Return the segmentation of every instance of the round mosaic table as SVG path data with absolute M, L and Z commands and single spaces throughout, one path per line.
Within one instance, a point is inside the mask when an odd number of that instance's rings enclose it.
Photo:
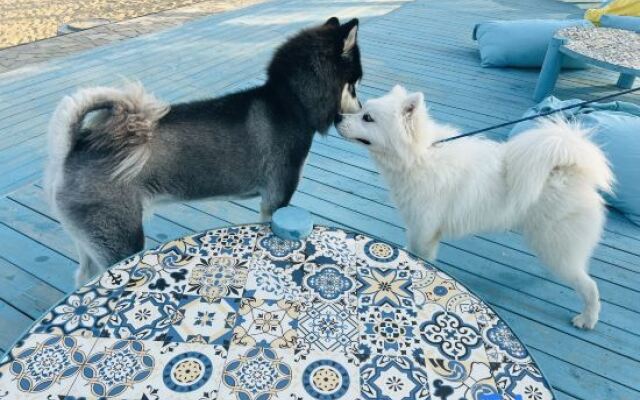
M 172 399 L 223 400 L 372 399 L 405 400 L 428 399 L 540 400 L 553 399 L 552 391 L 526 349 L 493 310 L 449 276 L 398 248 L 361 234 L 317 225 L 304 240 L 285 240 L 273 234 L 269 226 L 256 224 L 213 230 L 172 241 L 121 262 L 62 301 L 32 327 L 0 363 L 0 399 L 57 399 L 112 398 L 132 400 Z
M 632 31 L 609 28 L 579 27 L 574 26 L 559 30 L 550 42 L 534 94 L 534 100 L 539 101 L 551 94 L 556 84 L 564 57 L 569 57 L 580 60 L 593 65 L 621 73 L 616 86 L 627 90 L 632 87 L 635 77 L 640 75 L 640 34 Z

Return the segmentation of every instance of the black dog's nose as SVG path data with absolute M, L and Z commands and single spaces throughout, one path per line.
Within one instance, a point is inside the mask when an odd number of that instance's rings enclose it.
M 337 124 L 341 122 L 343 117 L 342 118 L 342 114 L 338 113 L 337 113 L 334 120 L 334 123 Z

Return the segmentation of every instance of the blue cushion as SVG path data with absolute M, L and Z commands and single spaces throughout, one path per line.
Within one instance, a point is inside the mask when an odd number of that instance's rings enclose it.
M 631 103 L 621 102 L 596 103 L 580 108 L 569 110 L 563 112 L 565 117 L 576 120 L 595 131 L 591 139 L 602 148 L 610 161 L 616 180 L 613 196 L 605 195 L 605 199 L 609 205 L 618 209 L 636 224 L 640 225 L 640 106 Z M 563 101 L 551 96 L 526 112 L 525 117 L 575 104 L 581 101 L 576 99 Z M 509 135 L 515 135 L 534 126 L 535 122 L 531 121 L 526 121 L 515 126 Z
M 603 15 L 600 20 L 600 26 L 605 27 L 614 28 L 640 32 L 640 17 L 630 16 Z
M 482 67 L 541 67 L 545 56 L 549 41 L 557 30 L 570 26 L 592 26 L 591 22 L 584 20 L 519 20 L 517 21 L 493 21 L 477 24 L 474 29 L 473 38 L 478 41 Z M 565 58 L 564 68 L 585 68 L 586 64 L 581 61 Z

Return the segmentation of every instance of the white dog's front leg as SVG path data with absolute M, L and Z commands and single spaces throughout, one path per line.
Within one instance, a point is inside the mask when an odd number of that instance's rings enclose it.
M 429 261 L 435 261 L 437 254 L 440 241 L 440 235 L 436 233 L 431 235 L 418 234 L 408 230 L 409 250 L 420 257 Z

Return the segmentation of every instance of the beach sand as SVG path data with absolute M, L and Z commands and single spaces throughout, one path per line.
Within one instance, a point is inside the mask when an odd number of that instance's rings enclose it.
M 176 8 L 199 3 L 203 0 L 0 0 L 0 48 L 3 48 L 55 36 L 60 25 L 73 21 L 97 18 L 103 18 L 115 22 Z

